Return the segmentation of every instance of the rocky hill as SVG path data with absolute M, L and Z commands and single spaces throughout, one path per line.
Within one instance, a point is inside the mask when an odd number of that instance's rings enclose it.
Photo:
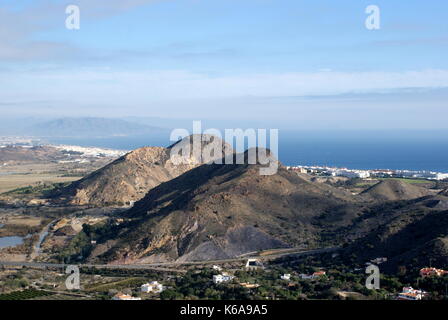
M 413 199 L 422 197 L 435 193 L 428 190 L 428 189 L 407 183 L 400 180 L 388 179 L 390 180 L 383 180 L 369 188 L 363 192 L 364 195 L 369 196 L 373 199 L 377 201 L 383 201 L 404 200 Z
M 265 249 L 302 246 L 307 247 L 311 246 L 319 240 L 319 226 L 315 224 L 322 216 L 333 216 L 332 223 L 347 223 L 354 217 L 356 196 L 325 184 L 313 183 L 280 166 L 277 174 L 268 176 L 259 175 L 260 164 L 222 165 L 214 164 L 201 166 L 191 170 L 176 178 L 151 189 L 145 197 L 134 205 L 126 214 L 129 220 L 114 231 L 99 244 L 89 257 L 89 261 L 105 261 L 115 263 L 143 263 L 165 261 L 184 261 L 217 259 L 233 257 L 250 252 Z
M 120 205 L 129 204 L 140 199 L 152 188 L 162 183 L 172 179 L 193 168 L 203 163 L 203 160 L 198 158 L 193 152 L 193 148 L 190 148 L 190 155 L 186 157 L 185 163 L 181 164 L 174 163 L 170 157 L 171 151 L 175 148 L 185 148 L 192 143 L 192 135 L 175 144 L 167 148 L 159 147 L 146 147 L 135 150 L 127 154 L 113 162 L 78 181 L 74 182 L 57 195 L 58 200 L 66 200 L 70 203 L 76 205 L 95 205 L 99 206 L 110 205 Z M 212 154 L 210 159 L 222 158 L 224 154 L 231 153 L 232 151 L 230 146 L 221 140 L 215 140 L 211 139 L 210 142 L 202 142 L 203 148 L 211 143 L 218 143 L 222 145 L 222 153 L 215 156 Z
M 441 196 L 429 197 L 421 199 L 391 203 L 380 207 L 373 208 L 371 212 L 364 214 L 352 227 L 352 231 L 364 229 L 365 236 L 360 237 L 347 248 L 346 253 L 362 262 L 378 257 L 387 257 L 388 261 L 383 268 L 394 272 L 399 265 L 408 265 L 423 266 L 428 265 L 432 262 L 437 262 L 441 265 L 446 265 L 448 261 L 448 209 L 445 205 L 448 201 L 448 197 Z

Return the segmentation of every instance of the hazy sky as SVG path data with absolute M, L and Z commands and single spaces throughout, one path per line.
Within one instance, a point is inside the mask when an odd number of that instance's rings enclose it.
M 444 0 L 354 0 L 124 0 L 0 0 L 0 110 L 3 115 L 102 116 L 112 117 L 138 116 L 239 119 L 271 121 L 299 128 L 448 128 L 448 18 L 448 2 Z M 68 30 L 65 26 L 67 4 L 78 4 L 81 14 L 81 30 Z M 381 9 L 381 30 L 369 30 L 365 27 L 366 7 L 373 4 Z

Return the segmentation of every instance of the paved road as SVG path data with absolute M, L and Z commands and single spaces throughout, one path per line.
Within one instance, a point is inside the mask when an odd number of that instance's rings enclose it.
M 166 268 L 156 266 L 148 265 L 128 264 L 130 265 L 109 265 L 87 264 L 74 264 L 81 268 L 86 268 L 109 269 L 134 269 L 153 270 L 157 271 L 178 272 L 187 272 L 183 270 Z M 40 262 L 18 262 L 0 261 L 0 266 L 14 266 L 19 267 L 42 268 L 56 268 L 65 269 L 69 264 L 42 263 Z
M 336 247 L 331 248 L 324 248 L 304 251 L 302 247 L 296 251 L 292 249 L 285 252 L 273 253 L 273 254 L 263 256 L 241 257 L 228 259 L 214 260 L 183 262 L 172 262 L 149 264 L 123 264 L 119 265 L 91 264 L 77 264 L 80 267 L 103 269 L 133 269 L 178 272 L 185 272 L 185 270 L 178 269 L 177 267 L 184 265 L 219 264 L 231 262 L 245 261 L 250 258 L 255 258 L 261 260 L 269 260 L 285 256 L 303 256 L 323 253 L 334 252 L 341 248 Z M 39 263 L 41 262 L 16 262 L 0 261 L 0 266 L 19 266 L 39 268 L 59 268 L 64 269 L 68 264 Z M 167 268 L 170 267 L 176 267 L 175 269 Z M 282 251 L 286 251 L 283 248 Z
M 330 252 L 334 252 L 340 249 L 339 247 L 333 247 L 329 248 L 324 248 L 309 250 L 304 250 L 303 248 L 277 249 L 278 253 L 275 253 L 276 250 L 266 250 L 269 251 L 274 251 L 274 253 L 267 255 L 258 255 L 252 254 L 251 256 L 247 256 L 247 253 L 239 257 L 226 259 L 214 260 L 197 261 L 181 262 L 168 262 L 164 263 L 150 264 L 152 266 L 167 266 L 190 265 L 213 264 L 219 264 L 231 262 L 246 261 L 252 258 L 260 260 L 270 260 L 278 258 L 284 256 L 301 256 L 317 254 L 325 253 Z

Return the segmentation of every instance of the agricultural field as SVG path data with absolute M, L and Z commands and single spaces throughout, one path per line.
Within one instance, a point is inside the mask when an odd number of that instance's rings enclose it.
M 50 296 L 53 294 L 45 291 L 34 289 L 24 289 L 26 290 L 22 290 L 13 292 L 6 294 L 0 294 L 0 300 L 28 300 L 37 298 L 41 297 Z
M 25 163 L 8 163 L 0 164 L 0 194 L 16 189 L 28 186 L 34 186 L 40 184 L 63 183 L 72 182 L 81 178 L 93 171 L 100 168 L 111 161 L 113 159 L 107 158 L 101 159 L 103 158 L 86 163 L 61 163 L 49 162 Z
M 77 180 L 81 178 L 81 176 L 77 176 L 67 177 L 61 176 L 57 173 L 51 173 L 43 174 L 37 173 L 39 174 L 18 174 L 0 175 L 0 193 L 4 193 L 18 188 L 22 188 L 27 186 L 34 185 L 41 183 L 60 183 L 71 182 Z

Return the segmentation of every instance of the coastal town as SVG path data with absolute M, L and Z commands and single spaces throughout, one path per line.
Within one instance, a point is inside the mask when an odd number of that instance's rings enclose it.
M 429 171 L 407 170 L 377 169 L 372 169 L 366 170 L 343 168 L 320 166 L 304 166 L 300 165 L 298 166 L 287 166 L 287 169 L 293 171 L 300 173 L 305 173 L 317 176 L 331 176 L 335 177 L 358 178 L 366 179 L 369 178 L 405 178 L 437 180 L 448 180 L 448 173 Z
M 50 147 L 64 153 L 68 159 L 60 160 L 59 163 L 78 162 L 82 162 L 90 158 L 97 158 L 104 157 L 117 158 L 127 153 L 127 150 L 118 150 L 107 148 L 78 146 L 74 145 L 58 144 L 49 144 L 38 138 L 9 137 L 0 136 L 0 148 L 19 148 L 28 149 L 38 147 Z

